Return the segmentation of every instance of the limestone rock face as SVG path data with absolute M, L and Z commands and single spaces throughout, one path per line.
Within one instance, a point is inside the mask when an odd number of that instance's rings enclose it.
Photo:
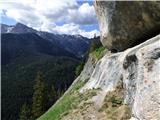
M 56 111 L 63 106 L 67 109 L 57 114 L 61 117 L 57 120 L 130 120 L 160 120 L 160 113 L 159 115 L 160 107 L 160 35 L 157 36 L 142 43 L 123 52 L 115 53 L 106 53 L 100 60 L 96 60 L 90 55 L 88 60 L 85 65 L 83 70 L 80 75 L 73 83 L 64 95 L 38 120 L 53 120 L 52 114 Z M 69 103 L 72 106 L 68 107 Z
M 105 1 L 95 0 L 94 4 L 99 23 L 101 36 L 101 40 L 102 44 L 111 50 L 116 51 L 121 51 L 134 46 L 141 43 L 159 33 L 160 31 L 160 2 L 158 1 L 109 1 Z
M 123 84 L 123 89 L 124 103 L 130 106 L 132 115 L 131 119 L 138 120 L 159 120 L 160 118 L 159 112 L 160 108 L 160 35 L 157 36 L 139 45 L 132 48 L 125 50 L 127 51 L 117 53 L 110 55 L 106 55 L 100 60 L 98 62 L 89 80 L 80 91 L 82 93 L 88 91 L 86 90 L 95 89 L 101 89 L 101 91 L 98 95 L 93 98 L 93 100 L 98 107 L 100 108 L 103 103 L 105 96 L 110 92 L 115 90 L 119 82 Z

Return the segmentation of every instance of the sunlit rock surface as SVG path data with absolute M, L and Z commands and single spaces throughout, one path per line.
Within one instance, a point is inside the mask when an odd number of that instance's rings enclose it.
M 160 118 L 159 112 L 160 110 L 160 35 L 157 36 L 141 44 L 130 49 L 127 49 L 126 51 L 110 55 L 105 55 L 97 64 L 89 80 L 84 86 L 84 87 L 80 89 L 80 93 L 86 92 L 87 90 L 92 89 L 99 89 L 100 87 L 101 91 L 98 95 L 92 98 L 95 103 L 96 106 L 100 108 L 103 103 L 105 96 L 109 93 L 107 92 L 115 90 L 118 83 L 120 82 L 123 84 L 123 88 L 124 100 L 125 104 L 129 105 L 131 109 L 132 113 L 132 118 L 130 119 L 152 120 L 159 120 Z
M 94 4 L 96 12 L 97 18 L 98 18 L 101 36 L 101 41 L 103 45 L 114 52 L 121 51 L 139 44 L 156 35 L 160 32 L 160 2 L 158 1 L 107 1 L 95 0 Z

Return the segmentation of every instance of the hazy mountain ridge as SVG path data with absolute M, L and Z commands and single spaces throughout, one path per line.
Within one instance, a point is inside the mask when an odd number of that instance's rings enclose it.
M 2 64 L 6 64 L 13 59 L 20 56 L 34 55 L 39 54 L 45 54 L 55 56 L 65 56 L 76 57 L 71 53 L 70 53 L 65 50 L 60 48 L 60 47 L 53 44 L 49 41 L 47 41 L 36 34 L 34 33 L 24 33 L 18 34 L 8 33 L 4 33 L 1 35 L 2 49 Z
M 8 26 L 10 25 L 1 24 L 1 33 L 13 33 L 17 34 L 28 33 L 34 33 L 38 35 L 44 39 L 51 42 L 52 44 L 73 54 L 77 57 L 79 58 L 83 58 L 83 57 L 89 46 L 91 41 L 91 39 L 89 39 L 80 35 L 76 35 L 56 34 L 42 31 L 38 31 L 24 25 L 20 23 L 15 24 L 17 25 Z

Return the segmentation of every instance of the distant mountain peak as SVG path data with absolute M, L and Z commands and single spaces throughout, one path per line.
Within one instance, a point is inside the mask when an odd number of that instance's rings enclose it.
M 18 22 L 18 23 L 13 26 L 9 26 L 4 24 L 1 25 L 2 31 L 0 32 L 5 33 L 11 33 L 18 34 L 27 33 L 25 34 L 30 33 L 34 33 L 41 37 L 42 38 L 46 40 L 51 42 L 52 44 L 57 46 L 61 48 L 62 49 L 66 50 L 68 52 L 73 54 L 79 58 L 83 58 L 82 57 L 88 49 L 91 41 L 90 40 L 92 39 L 89 39 L 78 34 L 76 35 L 59 34 L 50 33 L 41 31 L 34 30 L 34 29 L 27 26 L 23 24 Z
M 15 25 L 15 27 L 24 27 L 29 28 L 29 27 L 21 23 L 17 22 Z
M 37 31 L 23 24 L 18 22 L 19 23 L 14 24 L 16 25 L 10 25 L 12 26 L 9 25 L 1 24 L 1 33 L 36 33 Z
M 15 33 L 36 33 L 37 31 L 23 24 L 18 22 L 14 27 L 12 32 Z

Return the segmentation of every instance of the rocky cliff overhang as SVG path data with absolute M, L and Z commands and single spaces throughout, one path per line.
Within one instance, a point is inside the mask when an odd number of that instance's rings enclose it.
M 112 51 L 114 52 L 121 51 L 139 44 L 160 33 L 160 2 L 158 1 L 107 1 L 95 0 L 94 4 L 96 12 L 97 18 L 98 18 L 101 36 L 101 40 L 102 44 Z

